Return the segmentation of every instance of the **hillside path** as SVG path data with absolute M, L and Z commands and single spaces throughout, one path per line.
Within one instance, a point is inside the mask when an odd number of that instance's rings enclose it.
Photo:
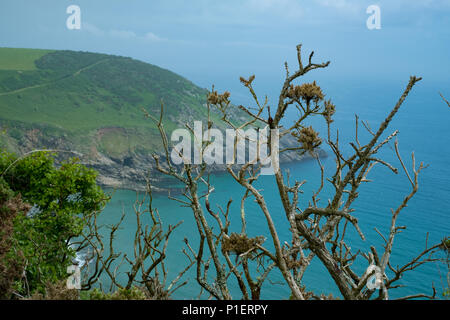
M 72 74 L 66 75 L 58 79 L 45 83 L 37 85 L 22 88 L 7 92 L 0 93 L 0 96 L 2 96 L 19 93 L 28 90 L 43 87 L 53 84 L 68 78 L 77 76 L 82 72 L 91 68 L 99 64 L 109 60 L 110 59 L 103 59 L 92 64 L 84 67 L 78 70 Z

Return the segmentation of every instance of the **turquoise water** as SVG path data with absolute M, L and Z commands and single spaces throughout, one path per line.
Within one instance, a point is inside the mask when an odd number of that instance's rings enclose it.
M 428 232 L 428 243 L 435 243 L 450 233 L 450 168 L 448 164 L 450 150 L 449 139 L 450 109 L 441 101 L 437 91 L 449 86 L 437 85 L 423 81 L 412 93 L 387 131 L 387 135 L 396 129 L 400 130 L 399 145 L 403 158 L 409 169 L 411 162 L 410 152 L 414 150 L 417 163 L 421 161 L 429 165 L 421 174 L 419 191 L 400 215 L 397 225 L 404 225 L 408 228 L 396 238 L 391 262 L 394 266 L 403 264 L 423 250 Z M 350 152 L 348 144 L 354 133 L 356 112 L 362 120 L 368 120 L 374 131 L 396 102 L 406 84 L 399 82 L 344 85 L 323 80 L 322 87 L 334 101 L 337 107 L 334 128 L 339 127 L 340 141 L 346 153 Z M 390 208 L 396 208 L 410 191 L 410 185 L 402 170 L 397 176 L 386 168 L 379 166 L 372 171 L 369 177 L 374 181 L 361 187 L 359 197 L 354 204 L 355 214 L 367 239 L 364 243 L 352 229 L 348 235 L 348 241 L 352 243 L 352 249 L 367 248 L 373 244 L 381 252 L 383 240 L 374 230 L 374 226 L 387 235 L 390 221 Z M 183 220 L 183 224 L 174 232 L 169 244 L 166 265 L 169 270 L 169 281 L 187 264 L 186 257 L 180 252 L 184 245 L 183 238 L 188 237 L 192 246 L 197 247 L 198 239 L 191 211 L 163 195 L 155 195 L 153 205 L 158 208 L 162 219 L 166 226 Z M 131 253 L 134 234 L 134 216 L 132 206 L 137 196 L 135 192 L 127 190 L 116 190 L 111 201 L 101 215 L 100 221 L 109 224 L 117 222 L 124 209 L 127 214 L 116 241 L 119 250 Z M 438 292 L 442 291 L 442 275 L 445 270 L 434 262 L 420 267 L 397 282 L 406 286 L 390 292 L 393 298 L 420 292 L 431 293 L 431 283 L 435 285 Z M 239 205 L 242 189 L 228 175 L 213 175 L 212 180 L 216 190 L 210 199 L 214 207 L 217 203 L 224 207 L 230 198 L 234 199 L 231 209 L 232 229 L 240 231 Z M 302 162 L 283 165 L 284 169 L 290 171 L 291 179 L 307 180 L 300 207 L 306 207 L 312 193 L 319 185 L 320 171 L 315 161 L 307 160 Z M 275 188 L 274 177 L 264 176 L 259 180 L 259 185 L 268 204 L 282 240 L 290 240 L 288 228 Z M 305 276 L 305 285 L 318 293 L 333 293 L 338 295 L 338 291 L 318 260 L 313 262 Z M 246 201 L 248 232 L 250 236 L 267 235 L 268 231 L 262 213 L 252 201 Z M 275 283 L 282 277 L 274 271 L 262 291 L 262 299 L 286 299 L 289 295 L 289 288 Z M 173 297 L 179 299 L 196 298 L 200 289 L 195 280 L 195 273 L 187 273 L 189 284 L 179 289 Z M 395 157 L 392 144 L 379 153 L 381 157 L 401 169 Z M 331 156 L 322 160 L 327 172 L 331 173 L 335 162 Z M 318 119 L 311 122 L 319 131 L 324 132 L 323 119 Z M 328 184 L 321 197 L 324 207 L 331 188 Z M 230 280 L 230 285 L 235 298 L 240 298 L 236 283 Z M 360 142 L 366 141 L 369 137 L 360 126 Z M 359 273 L 363 271 L 368 265 L 357 265 Z M 289 113 L 291 119 L 296 113 Z

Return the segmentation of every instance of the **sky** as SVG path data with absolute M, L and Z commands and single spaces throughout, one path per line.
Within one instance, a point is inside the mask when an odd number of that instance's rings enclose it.
M 0 47 L 12 47 L 79 50 L 127 56 L 157 65 L 180 74 L 202 87 L 210 88 L 213 83 L 220 89 L 234 91 L 238 99 L 243 93 L 239 83 L 239 76 L 256 75 L 260 91 L 271 94 L 277 90 L 285 74 L 283 62 L 287 61 L 292 70 L 296 67 L 296 45 L 302 42 L 305 55 L 314 49 L 317 62 L 330 60 L 331 64 L 325 75 L 316 75 L 338 83 L 345 81 L 357 82 L 370 79 L 392 81 L 407 81 L 410 75 L 418 75 L 437 83 L 449 83 L 450 59 L 450 0 L 256 0 L 228 1 L 200 0 L 181 1 L 175 0 L 42 0 L 38 1 L 16 0 L 0 0 Z M 66 21 L 70 15 L 65 10 L 71 5 L 79 5 L 81 12 L 80 30 L 67 29 Z M 369 30 L 366 23 L 371 14 L 365 11 L 371 5 L 377 5 L 380 9 L 381 28 Z

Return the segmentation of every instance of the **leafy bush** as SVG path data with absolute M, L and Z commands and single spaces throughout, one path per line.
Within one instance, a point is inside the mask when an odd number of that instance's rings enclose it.
M 14 250 L 9 251 L 9 258 L 15 261 L 20 261 L 23 255 L 26 277 L 18 282 L 15 289 L 21 296 L 28 296 L 35 292 L 45 293 L 46 283 L 54 283 L 67 278 L 67 267 L 71 264 L 76 252 L 70 246 L 70 241 L 80 235 L 83 229 L 85 218 L 102 210 L 108 198 L 96 183 L 96 172 L 78 163 L 77 158 L 61 163 L 60 167 L 55 166 L 53 155 L 48 152 L 36 152 L 26 157 L 18 159 L 15 155 L 2 151 L 0 155 L 0 173 L 13 194 L 20 194 L 23 199 L 34 207 L 26 214 L 16 215 L 14 219 L 13 237 L 15 245 Z M 7 193 L 8 198 L 11 194 Z

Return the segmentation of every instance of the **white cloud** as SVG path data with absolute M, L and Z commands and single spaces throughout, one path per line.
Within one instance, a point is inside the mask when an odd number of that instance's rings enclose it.
M 112 30 L 108 33 L 113 37 L 122 38 L 124 39 L 128 39 L 137 38 L 137 34 L 131 31 L 121 30 Z
M 99 28 L 92 24 L 88 23 L 82 23 L 82 29 L 95 36 L 108 36 L 113 38 L 128 39 L 134 39 L 154 42 L 161 41 L 168 41 L 168 39 L 160 37 L 152 32 L 148 32 L 141 36 L 137 34 L 133 31 L 127 30 L 118 30 L 114 29 L 107 32 Z
M 151 41 L 164 41 L 168 40 L 166 38 L 162 38 L 158 36 L 152 32 L 149 32 L 145 34 L 144 38 Z

